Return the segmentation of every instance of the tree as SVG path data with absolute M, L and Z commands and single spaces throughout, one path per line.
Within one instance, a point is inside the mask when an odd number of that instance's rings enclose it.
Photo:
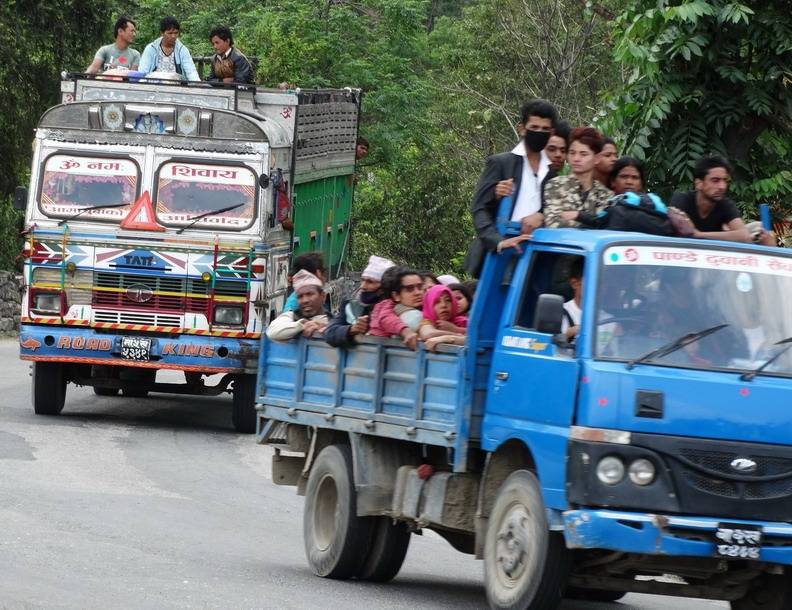
M 792 78 L 792 25 L 787 2 L 764 0 L 747 4 L 731 0 L 644 0 L 632 3 L 615 21 L 617 41 L 615 57 L 629 73 L 626 85 L 612 97 L 607 111 L 600 118 L 606 129 L 621 136 L 630 154 L 646 160 L 650 184 L 664 194 L 691 185 L 693 163 L 702 154 L 715 153 L 727 156 L 736 167 L 734 190 L 749 214 L 755 204 L 764 201 L 772 203 L 777 214 L 786 214 L 784 199 L 792 190 L 792 99 L 789 89 Z

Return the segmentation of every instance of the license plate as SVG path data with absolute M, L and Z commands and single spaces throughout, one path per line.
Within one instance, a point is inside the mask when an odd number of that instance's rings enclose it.
M 137 361 L 146 361 L 150 360 L 151 344 L 151 339 L 143 337 L 122 337 L 121 342 L 121 357 L 125 359 Z
M 748 526 L 741 524 L 730 524 L 720 523 L 715 533 L 715 555 L 719 557 L 747 559 L 759 559 L 762 539 L 762 528 Z

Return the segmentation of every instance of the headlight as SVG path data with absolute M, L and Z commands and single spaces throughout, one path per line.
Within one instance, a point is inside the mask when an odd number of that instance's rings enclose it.
M 221 306 L 214 309 L 214 323 L 225 325 L 241 325 L 243 321 L 243 312 L 241 308 L 237 307 L 227 307 Z
M 40 312 L 43 312 L 59 314 L 61 310 L 61 297 L 59 293 L 55 293 L 39 292 L 34 295 L 33 302 L 33 310 Z
M 656 474 L 656 470 L 654 464 L 649 460 L 641 458 L 636 460 L 631 463 L 628 469 L 628 475 L 631 481 L 636 485 L 645 486 L 650 484 L 654 481 Z
M 605 456 L 597 463 L 596 474 L 598 479 L 603 483 L 610 485 L 614 485 L 618 483 L 624 478 L 625 468 L 622 460 L 614 456 Z

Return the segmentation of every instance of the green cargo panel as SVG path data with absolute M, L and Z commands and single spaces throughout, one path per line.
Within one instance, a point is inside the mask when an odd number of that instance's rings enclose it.
M 295 185 L 294 190 L 295 203 L 294 216 L 294 254 L 317 250 L 324 252 L 326 264 L 334 271 L 346 259 L 349 243 L 350 216 L 353 193 L 353 175 L 333 176 Z

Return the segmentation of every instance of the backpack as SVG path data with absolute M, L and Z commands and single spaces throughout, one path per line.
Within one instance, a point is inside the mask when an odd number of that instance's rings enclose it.
M 668 208 L 658 196 L 654 194 L 628 192 L 611 198 L 607 207 L 595 215 L 581 212 L 577 220 L 584 226 L 593 228 L 636 232 L 665 236 L 674 236 L 676 232 L 669 216 Z

